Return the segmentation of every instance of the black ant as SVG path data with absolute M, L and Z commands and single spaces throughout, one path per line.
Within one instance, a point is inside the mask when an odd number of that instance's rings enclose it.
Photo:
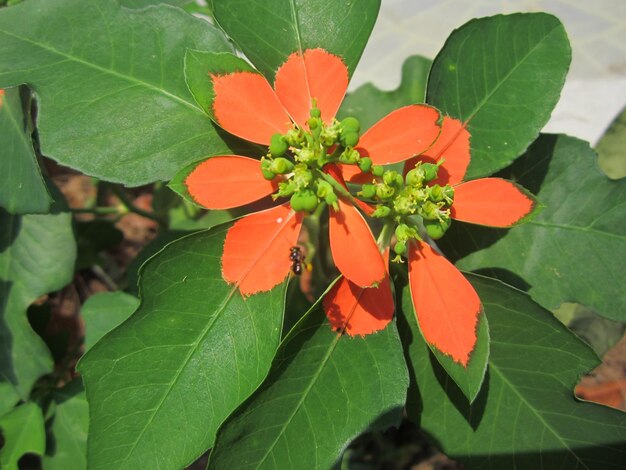
M 302 264 L 304 257 L 301 248 L 298 246 L 294 246 L 290 248 L 290 253 L 289 258 L 292 262 L 291 271 L 296 275 L 302 274 L 303 268 Z

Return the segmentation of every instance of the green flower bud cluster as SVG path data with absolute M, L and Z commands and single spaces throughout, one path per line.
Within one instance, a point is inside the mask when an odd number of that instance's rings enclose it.
M 396 241 L 393 249 L 397 256 L 405 256 L 407 252 L 407 245 L 410 240 L 414 239 L 419 240 L 420 238 L 418 232 L 416 228 L 405 223 L 400 223 L 395 230 Z

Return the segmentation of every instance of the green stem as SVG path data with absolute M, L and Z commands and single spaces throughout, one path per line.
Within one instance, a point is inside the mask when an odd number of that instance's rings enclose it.
M 166 225 L 164 220 L 155 214 L 151 212 L 146 211 L 135 206 L 125 193 L 121 188 L 115 185 L 109 184 L 108 186 L 111 190 L 118 198 L 128 211 L 155 221 L 162 226 Z
M 116 207 L 94 207 L 90 208 L 70 208 L 70 212 L 79 214 L 80 213 L 84 213 L 100 215 L 108 215 L 113 214 L 120 215 L 120 210 Z
M 387 219 L 381 231 L 377 240 L 377 244 L 381 253 L 389 246 L 392 236 L 394 232 L 394 223 L 392 219 Z
M 333 187 L 338 193 L 347 198 L 354 203 L 355 197 L 342 185 L 338 182 L 331 176 L 323 172 L 324 171 L 317 170 L 319 175 L 326 181 L 333 186 Z

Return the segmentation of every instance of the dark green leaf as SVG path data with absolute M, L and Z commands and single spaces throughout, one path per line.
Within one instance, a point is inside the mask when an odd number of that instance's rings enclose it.
M 434 345 L 428 344 L 433 354 L 444 369 L 461 390 L 470 403 L 474 401 L 480 390 L 483 382 L 487 366 L 489 354 L 489 328 L 486 316 L 481 312 L 476 329 L 477 338 L 475 347 L 471 354 L 467 368 L 453 360 L 451 356 L 444 354 Z M 409 286 L 402 290 L 402 308 L 413 324 L 417 324 L 415 311 L 411 297 Z M 418 331 L 421 333 L 418 324 Z
M 537 136 L 548 120 L 557 102 L 570 64 L 571 52 L 566 32 L 558 19 L 545 13 L 530 13 L 475 19 L 453 32 L 434 61 L 428 84 L 427 101 L 445 113 L 464 122 L 471 134 L 471 162 L 467 175 L 469 179 L 490 174 L 506 166 L 522 153 Z
M 222 278 L 220 262 L 227 226 L 221 226 L 210 231 L 187 236 L 169 245 L 145 264 L 140 278 L 141 306 L 129 319 L 98 342 L 81 360 L 79 367 L 85 381 L 90 408 L 90 429 L 88 447 L 90 468 L 180 468 L 191 462 L 212 445 L 218 427 L 229 414 L 254 391 L 266 376 L 280 339 L 286 285 L 281 285 L 270 291 L 243 299 L 236 286 L 228 285 Z
M 257 0 L 211 0 L 213 12 L 217 22 L 236 43 L 257 68 L 272 82 L 277 70 L 290 54 L 312 48 L 321 48 L 342 58 L 352 74 L 360 58 L 377 16 L 381 0 L 352 0 L 348 2 L 339 2 L 335 0 L 267 0 L 261 2 Z
M 55 410 L 50 428 L 51 438 L 46 450 L 46 454 L 43 459 L 43 470 L 82 470 L 87 468 L 86 455 L 88 423 L 88 406 L 81 380 L 75 379 L 62 389 L 55 392 L 53 398 L 55 405 Z
M 188 47 L 205 50 L 228 51 L 231 47 L 222 35 L 208 23 L 171 6 L 161 5 L 142 10 L 131 10 L 119 7 L 115 2 L 95 0 L 30 0 L 17 6 L 0 10 L 0 87 L 27 83 L 33 87 L 40 101 L 38 128 L 43 153 L 63 164 L 101 178 L 133 185 L 170 178 L 179 168 L 208 154 L 230 151 L 205 114 L 195 103 L 186 86 L 182 72 L 185 51 Z
M 362 129 L 366 130 L 383 117 L 398 108 L 412 104 L 423 103 L 425 99 L 426 84 L 432 61 L 420 56 L 411 56 L 404 61 L 401 82 L 397 89 L 390 91 L 382 91 L 370 83 L 364 84 L 354 91 L 348 94 L 344 100 L 338 113 L 338 120 L 350 116 L 356 117 L 360 120 Z
M 565 301 L 581 303 L 590 307 L 603 316 L 616 320 L 626 320 L 626 291 L 623 287 L 623 268 L 626 264 L 626 219 L 623 214 L 626 203 L 626 181 L 611 181 L 598 169 L 596 156 L 587 143 L 567 136 L 546 135 L 541 137 L 522 158 L 504 172 L 502 176 L 514 180 L 534 193 L 545 207 L 533 220 L 509 230 L 482 229 L 459 223 L 453 223 L 452 239 L 448 243 L 454 244 L 461 256 L 478 249 L 456 263 L 463 270 L 484 270 L 522 287 L 530 287 L 529 292 L 535 301 L 552 310 Z
M 328 469 L 338 462 L 343 451 L 350 441 L 366 430 L 384 429 L 399 422 L 406 397 L 408 377 L 395 324 L 389 324 L 385 330 L 366 337 L 351 338 L 332 330 L 319 303 L 294 328 L 281 345 L 270 374 L 262 386 L 221 428 L 208 467 L 217 469 L 270 468 L 282 469 L 287 468 Z
M 130 8 L 144 8 L 153 5 L 163 4 L 167 4 L 179 7 L 184 7 L 191 3 L 195 3 L 195 0 L 116 0 L 119 4 L 125 7 Z
M 113 222 L 106 220 L 91 220 L 93 221 L 80 222 L 76 223 L 75 229 L 78 248 L 78 255 L 76 265 L 77 270 L 84 269 L 101 263 L 102 261 L 99 252 L 110 249 L 119 244 L 123 239 L 123 234 L 120 230 L 116 228 Z
M 0 382 L 10 383 L 22 399 L 27 398 L 33 384 L 42 375 L 52 371 L 52 359 L 46 346 L 40 337 L 33 332 L 27 320 L 26 311 L 29 305 L 39 297 L 47 293 L 61 288 L 72 280 L 76 249 L 72 230 L 70 213 L 58 212 L 58 207 L 53 206 L 51 215 L 11 215 L 0 209 Z
M 0 416 L 6 413 L 13 408 L 20 400 L 20 396 L 15 389 L 13 385 L 9 382 L 0 382 Z
M 4 440 L 4 444 L 0 451 L 0 462 L 2 470 L 18 470 L 18 460 L 26 453 L 36 454 L 41 456 L 45 451 L 45 428 L 42 410 L 34 403 L 27 403 L 16 408 L 10 412 L 0 417 L 0 430 Z
M 402 335 L 414 381 L 410 394 L 409 417 L 420 421 L 422 427 L 450 457 L 463 461 L 468 469 L 568 469 L 578 468 L 604 470 L 622 468 L 626 457 L 626 414 L 596 404 L 580 402 L 574 397 L 573 389 L 580 376 L 599 362 L 592 350 L 574 336 L 548 312 L 532 302 L 526 295 L 495 280 L 471 276 L 472 283 L 482 299 L 490 325 L 491 347 L 488 372 L 483 389 L 471 406 L 434 359 L 410 320 L 402 323 Z
M 139 299 L 123 292 L 103 292 L 91 296 L 83 305 L 81 309 L 81 314 L 85 323 L 85 339 L 84 343 L 86 351 L 90 349 L 107 333 L 116 327 L 129 317 L 139 307 Z
M 626 108 L 624 108 L 614 121 L 598 143 L 596 148 L 599 158 L 599 163 L 601 167 L 610 178 L 617 179 L 626 177 Z
M 49 210 L 51 199 L 43 179 L 36 159 L 22 107 L 19 88 L 5 90 L 4 96 L 0 96 L 0 164 L 2 168 L 0 175 L 0 207 L 4 208 L 11 213 L 45 213 Z

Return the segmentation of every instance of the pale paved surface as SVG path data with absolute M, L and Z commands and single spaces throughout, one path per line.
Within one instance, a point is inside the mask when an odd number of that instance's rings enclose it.
M 557 15 L 566 26 L 573 49 L 573 63 L 560 101 L 545 131 L 567 133 L 595 143 L 613 119 L 626 104 L 626 0 L 391 0 L 382 0 L 381 11 L 370 41 L 351 83 L 351 89 L 370 80 L 383 89 L 394 89 L 399 83 L 401 65 L 405 58 L 413 54 L 434 58 L 451 31 L 474 17 L 522 11 L 545 11 Z

